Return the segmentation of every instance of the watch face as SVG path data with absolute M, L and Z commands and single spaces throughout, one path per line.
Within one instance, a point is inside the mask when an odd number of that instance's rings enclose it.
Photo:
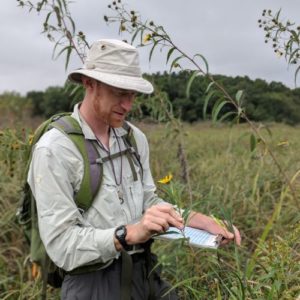
M 125 250 L 132 250 L 132 246 L 129 246 L 126 242 L 127 229 L 126 228 L 124 225 L 120 225 L 122 226 L 117 227 L 115 231 L 115 236 Z
M 117 229 L 116 233 L 119 237 L 120 236 L 124 235 L 125 232 L 124 227 L 121 227 Z
M 125 233 L 125 227 L 123 226 L 118 228 L 117 227 L 116 234 L 116 235 L 120 237 L 124 237 Z

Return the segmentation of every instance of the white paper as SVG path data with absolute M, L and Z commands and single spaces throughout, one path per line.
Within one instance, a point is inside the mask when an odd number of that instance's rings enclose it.
M 178 229 L 174 227 L 170 227 L 168 231 L 164 234 L 156 236 L 155 238 L 160 239 L 165 239 L 170 240 L 181 239 L 186 238 L 189 245 L 196 246 L 194 247 L 212 248 L 216 249 L 219 245 L 219 237 L 218 235 L 214 235 L 203 230 L 197 229 L 190 227 L 186 226 L 184 229 L 183 233 Z M 167 233 L 170 232 L 169 234 Z

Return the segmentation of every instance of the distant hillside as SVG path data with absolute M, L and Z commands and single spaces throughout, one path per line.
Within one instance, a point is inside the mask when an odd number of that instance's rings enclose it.
M 252 80 L 248 77 L 232 77 L 220 75 L 215 75 L 214 78 L 225 87 L 231 96 L 234 96 L 238 90 L 244 90 L 245 96 L 243 103 L 246 113 L 251 120 L 256 121 L 269 121 L 282 122 L 290 124 L 295 124 L 300 122 L 300 88 L 296 89 L 291 89 L 278 82 L 267 83 L 266 81 L 260 79 Z M 155 85 L 159 90 L 166 92 L 175 109 L 180 115 L 183 120 L 191 122 L 198 121 L 203 118 L 203 107 L 205 96 L 205 92 L 209 83 L 207 78 L 200 76 L 194 81 L 190 92 L 190 98 L 186 99 L 186 87 L 191 74 L 185 71 L 177 74 L 173 73 L 170 75 L 166 73 L 162 74 L 158 73 L 147 76 Z M 232 109 L 229 105 L 223 109 L 222 114 Z
M 267 83 L 266 81 L 260 79 L 252 80 L 248 77 L 232 77 L 220 75 L 215 75 L 214 78 L 223 85 L 230 95 L 234 96 L 238 90 L 244 90 L 245 94 L 243 102 L 243 106 L 249 118 L 254 121 L 282 122 L 290 125 L 300 123 L 300 89 L 291 89 L 278 82 Z M 197 77 L 194 81 L 190 91 L 190 98 L 186 97 L 186 89 L 191 73 L 185 71 L 178 73 L 169 73 L 144 74 L 154 85 L 157 91 L 164 94 L 170 101 L 173 105 L 175 114 L 180 117 L 183 121 L 192 122 L 203 120 L 203 108 L 205 97 L 205 92 L 209 83 L 208 78 L 201 76 Z M 32 117 L 33 116 L 47 117 L 58 112 L 71 110 L 74 103 L 80 101 L 83 97 L 83 89 L 78 89 L 75 95 L 71 93 L 73 87 L 69 86 L 67 90 L 65 87 L 50 87 L 43 91 L 32 91 L 27 93 L 26 97 L 22 97 L 14 92 L 0 95 L 0 106 L 17 112 L 18 103 L 24 107 L 24 102 L 30 103 Z M 220 116 L 225 113 L 233 109 L 230 105 L 223 107 Z M 138 110 L 142 111 L 144 116 L 148 116 L 147 107 L 142 105 Z M 208 114 L 210 113 L 214 98 L 208 106 Z M 140 96 L 142 99 L 150 96 Z M 18 102 L 18 99 L 23 101 Z

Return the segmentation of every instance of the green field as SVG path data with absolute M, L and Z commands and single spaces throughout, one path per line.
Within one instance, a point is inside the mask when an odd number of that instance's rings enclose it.
M 209 123 L 192 125 L 184 125 L 181 134 L 186 157 L 184 164 L 178 157 L 178 135 L 163 125 L 139 124 L 149 139 L 153 176 L 156 181 L 171 172 L 174 176 L 172 183 L 178 203 L 185 207 L 196 209 L 231 221 L 241 230 L 243 241 L 242 247 L 237 248 L 232 245 L 225 247 L 219 251 L 192 249 L 179 242 L 172 243 L 156 242 L 154 247 L 160 258 L 160 262 L 164 269 L 164 274 L 178 290 L 181 299 L 295 299 L 300 296 L 300 211 L 300 180 L 297 175 L 300 168 L 300 128 L 276 124 L 269 124 L 272 135 L 263 126 L 260 131 L 266 139 L 269 147 L 279 163 L 281 169 L 292 182 L 288 188 L 284 177 L 262 144 L 258 142 L 256 150 L 250 152 L 250 131 L 246 125 L 230 126 L 213 126 Z M 31 130 L 20 125 L 15 129 L 3 129 L 0 133 L 0 192 L 1 231 L 0 242 L 0 299 L 38 299 L 40 284 L 32 280 L 28 263 L 28 251 L 20 229 L 15 220 L 15 213 L 18 201 L 20 184 Z M 190 194 L 186 184 L 181 180 L 183 167 L 187 168 L 192 192 Z M 49 289 L 48 294 L 50 299 L 58 299 L 57 291 Z M 167 186 L 160 186 L 163 190 Z M 160 191 L 162 198 L 164 193 Z

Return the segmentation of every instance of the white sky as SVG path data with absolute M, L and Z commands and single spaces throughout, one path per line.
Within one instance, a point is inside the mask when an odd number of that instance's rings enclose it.
M 260 17 L 263 9 L 282 10 L 281 14 L 284 18 L 299 23 L 300 0 L 250 0 L 246 1 L 238 0 L 191 0 L 187 1 L 175 0 L 138 0 L 127 0 L 128 7 L 139 11 L 145 19 L 152 20 L 157 24 L 163 25 L 175 43 L 190 55 L 200 53 L 205 56 L 209 63 L 211 73 L 235 76 L 248 76 L 252 79 L 259 78 L 269 81 L 280 81 L 290 87 L 294 87 L 294 69 L 288 66 L 283 58 L 278 58 L 274 53 L 270 44 L 264 44 L 264 31 L 258 27 L 257 21 Z M 0 65 L 1 69 L 0 78 L 0 93 L 7 91 L 16 91 L 24 94 L 31 90 L 44 90 L 50 86 L 56 85 L 63 86 L 67 74 L 64 68 L 64 58 L 53 62 L 52 57 L 53 45 L 41 34 L 43 19 L 34 12 L 28 13 L 27 9 L 17 7 L 17 0 L 1 0 L 0 17 L 1 22 L 0 31 Z M 111 1 L 99 0 L 77 0 L 70 7 L 78 29 L 84 31 L 89 42 L 101 38 L 125 38 L 118 36 L 118 25 L 108 27 L 103 20 L 103 14 L 111 15 L 111 11 L 106 7 Z M 153 72 L 166 70 L 165 56 L 157 52 L 149 65 L 147 49 L 141 49 L 141 56 L 142 68 L 144 72 Z M 76 68 L 82 65 L 74 55 L 71 62 L 70 69 Z

